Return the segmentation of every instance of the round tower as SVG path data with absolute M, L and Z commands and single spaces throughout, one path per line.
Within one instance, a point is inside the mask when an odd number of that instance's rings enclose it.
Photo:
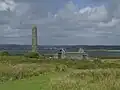
M 32 52 L 37 52 L 37 43 L 38 45 L 37 40 L 37 29 L 36 25 L 33 25 L 32 28 Z

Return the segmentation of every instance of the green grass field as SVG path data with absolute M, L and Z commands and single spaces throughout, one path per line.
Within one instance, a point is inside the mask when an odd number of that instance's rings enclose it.
M 33 59 L 15 56 L 7 56 L 3 57 L 0 57 L 0 90 L 120 90 L 120 63 L 119 59 L 113 60 L 99 60 L 101 61 L 95 60 L 88 61 L 80 60 L 82 61 L 73 60 L 75 61 L 69 60 L 51 60 L 37 59 Z
M 1 90 L 49 90 L 49 85 L 48 87 L 49 83 L 48 85 L 49 79 L 47 76 L 40 76 L 38 77 L 34 77 L 30 79 L 19 80 L 15 81 L 10 81 L 4 84 L 1 84 L 0 87 Z

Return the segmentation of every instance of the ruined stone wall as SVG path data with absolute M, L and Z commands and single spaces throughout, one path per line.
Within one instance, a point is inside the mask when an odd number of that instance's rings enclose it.
M 65 53 L 65 58 L 72 59 L 79 59 L 79 60 L 83 59 L 83 55 L 80 53 Z

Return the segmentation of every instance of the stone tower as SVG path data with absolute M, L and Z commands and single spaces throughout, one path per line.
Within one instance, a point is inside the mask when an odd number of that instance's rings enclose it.
M 37 28 L 34 24 L 32 27 L 32 52 L 37 52 L 37 43 L 38 45 L 37 40 Z

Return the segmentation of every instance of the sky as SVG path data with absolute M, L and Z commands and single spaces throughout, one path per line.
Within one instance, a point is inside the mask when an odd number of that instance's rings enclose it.
M 38 41 L 39 45 L 120 45 L 120 0 L 0 0 L 0 44 L 13 44 L 30 45 L 32 41 L 31 40 L 32 30 L 31 32 L 32 24 L 36 24 L 36 25 L 38 29 Z

